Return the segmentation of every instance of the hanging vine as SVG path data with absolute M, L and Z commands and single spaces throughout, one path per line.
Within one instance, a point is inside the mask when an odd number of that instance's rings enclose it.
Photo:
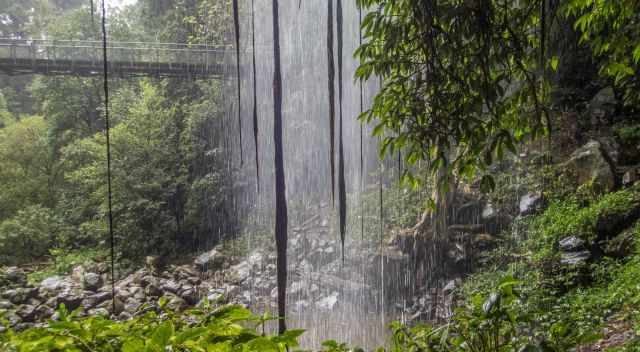
M 239 132 L 240 154 L 240 162 L 242 166 L 244 162 L 243 154 L 242 131 L 241 106 L 241 91 L 240 68 L 240 38 L 239 15 L 238 0 L 233 0 L 232 3 L 233 10 L 234 32 L 235 39 L 236 61 L 237 95 L 237 99 L 238 107 L 237 105 L 238 127 Z
M 341 245 L 343 259 L 344 261 L 344 247 L 346 232 L 346 190 L 344 168 L 343 128 L 343 81 L 342 77 L 343 71 L 342 59 L 343 45 L 343 25 L 342 0 L 337 0 L 337 21 L 338 49 L 338 75 L 339 109 L 339 176 L 338 184 L 339 190 L 339 218 Z
M 335 68 L 333 46 L 334 46 L 333 39 L 333 0 L 328 0 L 327 27 L 327 45 L 328 67 L 328 84 L 329 106 L 329 118 L 330 140 L 330 151 L 329 149 L 330 159 L 331 189 L 332 201 L 335 205 L 335 147 L 334 143 L 335 139 Z
M 273 0 L 272 4 L 273 22 L 273 43 L 274 65 L 273 95 L 274 101 L 274 129 L 275 163 L 276 217 L 275 231 L 277 254 L 277 280 L 279 333 L 284 333 L 286 329 L 286 311 L 287 253 L 287 205 L 285 191 L 285 180 L 283 154 L 283 143 L 282 136 L 283 132 L 282 117 L 282 86 L 280 52 L 279 29 L 279 11 L 278 0 Z
M 260 192 L 260 179 L 259 156 L 258 133 L 258 123 L 257 100 L 256 54 L 255 53 L 256 48 L 255 45 L 255 23 L 254 0 L 252 0 L 251 3 L 252 41 L 252 64 L 253 86 L 253 111 L 252 115 L 253 119 L 253 130 L 255 150 L 256 176 L 256 181 L 258 193 Z

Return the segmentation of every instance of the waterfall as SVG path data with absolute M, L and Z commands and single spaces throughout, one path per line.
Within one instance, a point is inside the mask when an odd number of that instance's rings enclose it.
M 330 150 L 334 150 L 337 161 L 339 149 L 330 146 L 327 44 L 327 3 L 321 0 L 279 3 L 280 46 L 282 81 L 282 114 L 286 195 L 289 206 L 289 230 L 287 327 L 307 329 L 301 340 L 306 348 L 319 347 L 321 341 L 328 339 L 345 341 L 368 348 L 383 345 L 385 338 L 383 303 L 378 261 L 373 265 L 371 256 L 364 255 L 363 248 L 377 255 L 381 243 L 376 223 L 371 234 L 362 234 L 362 213 L 358 207 L 361 201 L 361 191 L 378 184 L 377 139 L 371 138 L 371 128 L 364 126 L 362 148 L 361 143 L 361 124 L 357 119 L 361 110 L 361 85 L 353 79 L 358 63 L 353 54 L 360 41 L 359 13 L 354 1 L 342 3 L 342 59 L 338 60 L 338 51 L 334 49 L 334 62 L 342 62 L 342 82 L 335 81 L 335 92 L 342 86 L 342 121 L 344 185 L 347 194 L 345 260 L 343 265 L 340 253 L 340 231 L 337 201 L 333 206 L 332 193 Z M 240 84 L 242 97 L 253 97 L 255 83 L 258 138 L 256 147 L 253 139 L 242 139 L 243 162 L 241 166 L 238 125 L 243 127 L 242 135 L 253 135 L 253 99 L 242 99 L 241 111 L 242 125 L 234 121 L 238 111 L 234 100 L 228 98 L 225 105 L 227 133 L 232 151 L 233 167 L 237 175 L 234 190 L 242 227 L 238 233 L 253 233 L 259 228 L 268 229 L 270 238 L 274 239 L 275 195 L 273 89 L 273 40 L 271 0 L 240 0 L 239 4 L 240 48 Z M 225 59 L 229 68 L 225 78 L 225 96 L 233 98 L 237 86 L 234 55 L 230 54 Z M 245 289 L 251 290 L 251 297 L 271 296 L 271 304 L 255 305 L 254 310 L 275 312 L 275 299 L 270 292 L 261 292 L 253 280 Z M 377 82 L 363 84 L 363 102 L 365 111 L 379 86 Z M 326 251 L 310 253 L 298 241 L 322 241 Z M 247 240 L 248 253 L 261 249 L 252 234 Z M 335 118 L 335 131 L 340 131 L 340 120 Z M 379 215 L 377 210 L 372 214 L 363 214 L 375 219 Z M 334 38 L 339 38 L 334 20 Z M 255 56 L 255 75 L 252 65 Z M 363 170 L 361 178 L 361 150 Z M 334 19 L 338 15 L 334 6 Z M 339 106 L 336 94 L 335 107 Z

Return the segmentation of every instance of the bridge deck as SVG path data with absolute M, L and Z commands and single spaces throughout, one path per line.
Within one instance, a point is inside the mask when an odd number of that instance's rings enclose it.
M 193 45 L 158 43 L 125 43 L 113 42 L 108 44 L 107 53 L 108 65 L 110 73 L 117 76 L 154 76 L 169 77 L 173 76 L 197 78 L 219 76 L 223 75 L 223 61 L 226 48 L 212 47 L 201 45 Z M 0 72 L 11 75 L 32 74 L 89 76 L 102 74 L 103 66 L 102 58 L 103 54 L 102 43 L 94 41 L 17 40 L 0 38 Z

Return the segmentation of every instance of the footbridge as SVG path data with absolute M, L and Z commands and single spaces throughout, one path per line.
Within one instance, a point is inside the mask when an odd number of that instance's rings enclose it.
M 109 42 L 107 48 L 108 70 L 111 75 L 126 77 L 135 76 L 204 78 L 222 76 L 224 68 L 224 55 L 232 50 L 227 47 L 218 47 L 196 44 L 129 42 Z M 40 40 L 0 38 L 0 73 L 11 75 L 33 74 L 90 76 L 101 75 L 103 71 L 103 43 L 99 41 L 71 40 Z

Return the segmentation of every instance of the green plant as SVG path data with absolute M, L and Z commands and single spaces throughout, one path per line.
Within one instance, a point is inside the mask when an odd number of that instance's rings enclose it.
M 367 14 L 362 23 L 365 42 L 355 51 L 360 63 L 355 76 L 363 81 L 374 77 L 381 78 L 381 88 L 374 100 L 372 107 L 361 116 L 362 120 L 375 124 L 373 134 L 382 138 L 381 155 L 403 149 L 406 163 L 413 164 L 425 159 L 432 174 L 448 175 L 453 172 L 462 177 L 473 178 L 478 172 L 484 173 L 494 160 L 502 159 L 507 152 L 516 153 L 516 144 L 544 134 L 549 117 L 544 106 L 546 86 L 537 71 L 542 71 L 546 63 L 534 54 L 544 42 L 544 35 L 539 35 L 541 1 L 490 0 L 477 2 L 455 1 L 429 1 L 359 0 L 358 5 L 366 10 Z M 495 185 L 491 176 L 485 173 L 482 184 L 483 189 L 492 189 Z M 412 180 L 407 171 L 405 179 Z M 440 177 L 439 181 L 445 181 L 446 177 Z
M 620 138 L 624 143 L 636 143 L 640 141 L 640 124 L 634 124 L 632 125 L 626 125 L 616 128 L 615 132 Z
M 0 262 L 12 264 L 33 260 L 45 256 L 55 241 L 57 231 L 60 226 L 60 222 L 50 209 L 37 205 L 32 205 L 18 211 L 15 216 L 0 223 Z
M 637 24 L 640 17 L 640 4 L 634 0 L 571 0 L 564 3 L 565 16 L 575 19 L 574 27 L 581 33 L 580 41 L 591 49 L 594 56 L 599 59 L 600 74 L 613 79 L 615 84 L 624 90 L 624 101 L 628 104 L 638 103 L 640 96 L 638 92 L 639 81 L 637 72 L 640 62 L 640 28 Z
M 297 338 L 304 332 L 300 330 L 289 330 L 281 335 L 259 335 L 255 329 L 265 322 L 263 318 L 254 316 L 245 308 L 233 305 L 216 308 L 206 303 L 200 308 L 190 310 L 181 315 L 165 310 L 166 301 L 160 300 L 159 305 L 159 314 L 153 311 L 125 322 L 116 322 L 100 316 L 79 318 L 76 312 L 69 313 L 62 305 L 58 311 L 59 317 L 58 321 L 50 321 L 45 328 L 34 328 L 19 333 L 9 330 L 0 336 L 0 349 L 9 352 L 71 351 L 84 352 L 125 352 L 204 351 L 235 352 L 266 351 L 283 352 L 298 345 Z

